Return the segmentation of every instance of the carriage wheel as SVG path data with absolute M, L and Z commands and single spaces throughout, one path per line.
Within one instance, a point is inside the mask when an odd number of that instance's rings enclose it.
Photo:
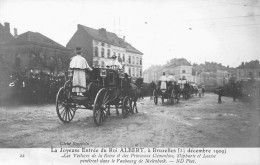
M 132 111 L 131 108 L 132 110 L 131 105 L 131 103 L 129 98 L 130 97 L 126 96 L 123 98 L 122 107 L 122 114 L 124 118 L 128 117 L 130 111 Z
M 71 121 L 74 118 L 76 110 L 76 104 L 73 104 L 69 99 L 70 92 L 69 89 L 66 89 L 62 87 L 63 88 L 60 88 L 57 94 L 56 99 L 56 111 L 59 118 L 62 122 L 67 123 Z
M 158 94 L 156 90 L 154 89 L 153 94 L 155 106 L 156 105 L 158 104 Z
M 95 98 L 93 109 L 93 116 L 95 124 L 99 126 L 103 124 L 108 115 L 108 109 L 109 105 L 107 104 L 109 100 L 108 101 L 109 96 L 108 92 L 105 88 L 101 88 L 103 89 L 100 89 Z

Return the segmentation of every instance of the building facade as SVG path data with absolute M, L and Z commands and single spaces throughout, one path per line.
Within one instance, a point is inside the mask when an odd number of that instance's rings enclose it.
M 197 83 L 200 84 L 206 85 L 209 86 L 213 86 L 217 85 L 217 74 L 214 72 L 206 72 L 202 71 L 204 72 L 197 72 Z
M 176 81 L 180 79 L 186 79 L 188 82 L 197 83 L 197 79 L 196 75 L 193 75 L 192 70 L 192 66 L 188 66 L 182 65 L 181 66 L 177 66 L 175 67 L 171 66 L 157 67 L 151 68 L 145 71 L 144 74 L 144 82 L 146 82 L 148 83 L 152 81 L 158 81 L 164 72 L 165 72 L 166 76 L 170 75 L 171 74 L 173 75 Z
M 219 68 L 216 72 L 217 84 L 218 86 L 222 86 L 226 85 L 229 81 L 230 76 L 231 77 L 229 72 L 226 70 L 219 70 Z
M 247 64 L 243 63 L 238 67 L 237 68 L 237 80 L 240 81 L 246 81 L 251 80 L 260 81 L 260 67 L 259 60 L 258 62 L 257 60 L 252 63 L 254 64 L 245 63 Z
M 0 100 L 8 97 L 13 92 L 9 87 L 10 75 L 22 75 L 28 77 L 33 74 L 38 75 L 43 73 L 46 74 L 51 75 L 54 77 L 64 76 L 65 72 L 68 70 L 69 66 L 70 59 L 73 55 L 74 51 L 67 48 L 59 44 L 45 36 L 41 34 L 36 32 L 32 32 L 28 31 L 7 42 L 0 44 Z
M 144 71 L 143 75 L 144 79 L 145 84 L 146 83 L 149 83 L 153 81 L 154 82 L 158 81 L 159 79 L 162 75 L 163 69 L 162 70 L 161 66 L 151 66 L 151 67 Z
M 5 21 L 4 26 L 0 23 L 0 44 L 7 42 L 13 39 L 14 39 L 14 37 L 10 32 L 10 23 L 6 22 Z
M 196 77 L 196 76 L 192 74 L 192 66 L 180 65 L 182 66 L 171 67 L 173 68 L 169 67 L 166 67 L 164 70 L 164 71 L 167 75 L 172 74 L 174 76 L 175 80 L 185 79 L 189 82 L 195 83 L 197 82 Z
M 142 72 L 142 58 L 143 54 L 131 45 L 125 41 L 125 39 L 120 38 L 114 33 L 106 31 L 106 29 L 102 28 L 97 30 L 79 24 L 77 30 L 68 43 L 66 47 L 75 49 L 77 47 L 81 47 L 83 51 L 83 55 L 87 60 L 90 66 L 97 67 L 106 67 L 106 63 L 108 63 L 113 55 L 117 56 L 118 61 L 123 65 L 124 65 L 125 73 L 128 73 L 134 79 L 141 77 L 143 77 Z

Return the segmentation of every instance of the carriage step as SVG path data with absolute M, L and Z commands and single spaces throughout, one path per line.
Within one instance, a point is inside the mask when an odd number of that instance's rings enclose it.
M 71 97 L 74 101 L 75 100 L 83 101 L 88 99 L 88 97 L 82 96 L 73 96 Z

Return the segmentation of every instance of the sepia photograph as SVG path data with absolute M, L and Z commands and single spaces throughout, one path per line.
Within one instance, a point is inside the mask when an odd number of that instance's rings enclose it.
M 83 152 L 89 148 L 128 148 L 127 152 L 143 152 L 142 149 L 153 148 L 153 152 L 165 152 L 156 148 L 168 148 L 166 152 L 175 152 L 174 148 L 182 148 L 186 151 L 195 152 L 190 148 L 214 148 L 237 149 L 255 149 L 260 152 L 260 44 L 260 0 L 254 0 L 63 0 L 0 0 L 0 152 L 10 149 L 47 149 L 53 153 L 57 147 L 62 153 L 64 148 L 81 148 Z M 145 163 L 165 163 L 157 161 Z M 114 163 L 131 163 L 118 161 Z M 177 149 L 175 153 L 183 151 Z

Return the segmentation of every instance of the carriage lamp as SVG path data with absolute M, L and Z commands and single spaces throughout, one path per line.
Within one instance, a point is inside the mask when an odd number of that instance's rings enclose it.
M 100 75 L 103 79 L 104 78 L 107 76 L 106 68 L 100 68 Z
M 104 82 L 104 80 L 107 76 L 107 72 L 106 68 L 100 68 L 100 76 L 102 77 L 103 81 L 103 87 L 105 85 Z

